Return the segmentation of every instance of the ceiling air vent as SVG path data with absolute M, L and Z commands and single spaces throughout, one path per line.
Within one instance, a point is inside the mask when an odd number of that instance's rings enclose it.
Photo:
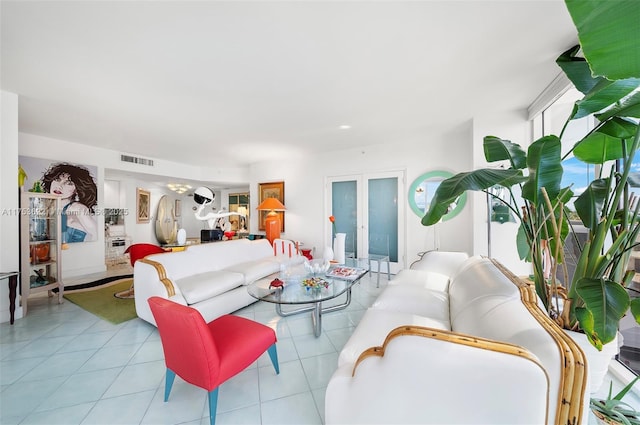
M 154 164 L 153 160 L 144 158 L 121 154 L 121 161 L 126 162 L 137 164 L 145 165 L 149 166 L 153 166 Z

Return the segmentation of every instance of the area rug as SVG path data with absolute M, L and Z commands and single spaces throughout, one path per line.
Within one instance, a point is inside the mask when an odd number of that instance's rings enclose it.
M 117 282 L 128 278 L 130 279 L 134 276 L 131 274 L 123 274 L 125 275 L 111 276 L 107 277 L 90 282 L 80 284 L 72 285 L 65 285 L 65 292 L 71 292 L 79 290 L 94 288 L 109 284 L 117 283 Z M 57 292 L 59 288 L 54 288 L 52 292 Z
M 112 323 L 117 324 L 136 318 L 135 303 L 133 298 L 119 298 L 114 295 L 118 294 L 128 292 L 132 285 L 133 281 L 131 278 L 124 278 L 96 287 L 80 289 L 65 288 L 64 298 L 97 316 Z

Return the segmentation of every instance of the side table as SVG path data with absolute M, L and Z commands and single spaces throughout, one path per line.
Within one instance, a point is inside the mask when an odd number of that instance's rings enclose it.
M 15 304 L 17 293 L 17 284 L 18 280 L 19 272 L 0 272 L 0 280 L 4 279 L 8 279 L 9 296 L 10 318 L 10 324 L 14 324 Z
M 381 268 L 382 264 L 386 262 L 387 270 L 387 279 L 391 281 L 390 274 L 390 258 L 388 255 L 376 254 L 370 254 L 363 260 L 368 260 L 369 264 L 369 270 L 371 270 L 371 262 L 373 261 L 377 262 L 377 288 L 379 288 L 380 280 L 380 275 L 382 271 Z

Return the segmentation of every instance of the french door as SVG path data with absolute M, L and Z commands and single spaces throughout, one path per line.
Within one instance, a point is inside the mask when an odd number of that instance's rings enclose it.
M 346 233 L 345 252 L 358 258 L 366 258 L 371 254 L 388 255 L 390 260 L 391 273 L 396 273 L 404 267 L 405 259 L 404 247 L 405 243 L 404 236 L 405 196 L 403 171 L 383 172 L 331 177 L 327 178 L 327 216 L 332 214 L 335 218 L 336 232 Z M 329 224 L 326 240 L 331 241 L 333 229 Z M 373 261 L 372 266 L 377 272 L 378 263 Z M 381 271 L 386 272 L 384 266 Z

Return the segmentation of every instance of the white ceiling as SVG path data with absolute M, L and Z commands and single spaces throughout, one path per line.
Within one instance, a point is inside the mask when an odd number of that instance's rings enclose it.
M 1 1 L 1 89 L 19 94 L 19 131 L 190 164 L 246 165 L 257 161 L 303 154 L 309 152 L 425 139 L 425 133 L 443 130 L 479 115 L 486 116 L 495 111 L 524 110 L 559 72 L 554 58 L 576 42 L 576 32 L 562 0 L 442 1 L 107 1 Z

